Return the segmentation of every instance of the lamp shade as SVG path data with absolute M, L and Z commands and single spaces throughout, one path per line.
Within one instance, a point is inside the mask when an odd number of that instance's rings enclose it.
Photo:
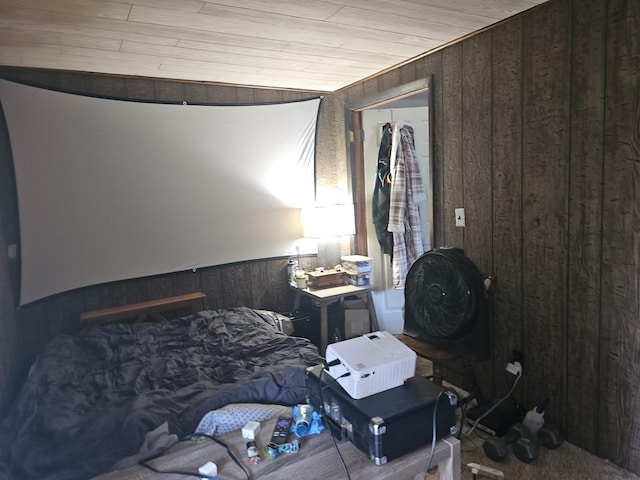
M 334 204 L 336 205 L 320 206 L 302 209 L 303 236 L 313 238 L 334 237 L 344 235 L 355 234 L 355 220 L 353 204 Z

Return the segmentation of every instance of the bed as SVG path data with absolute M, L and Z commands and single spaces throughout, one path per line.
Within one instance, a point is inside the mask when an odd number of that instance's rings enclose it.
M 305 368 L 323 362 L 318 350 L 309 340 L 289 335 L 282 328 L 283 316 L 273 312 L 247 308 L 205 310 L 168 321 L 102 324 L 85 328 L 77 334 L 57 336 L 47 344 L 33 365 L 15 404 L 0 425 L 0 476 L 16 480 L 31 479 L 86 479 L 108 471 L 129 458 L 136 458 L 149 433 L 165 426 L 170 433 L 181 438 L 194 432 L 206 416 L 230 404 L 294 405 L 305 401 Z

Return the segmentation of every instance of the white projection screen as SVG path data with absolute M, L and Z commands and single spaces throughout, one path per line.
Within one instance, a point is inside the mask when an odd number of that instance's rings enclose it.
M 9 134 L 16 179 L 20 235 L 21 305 L 61 292 L 92 285 L 254 259 L 290 255 L 302 234 L 299 209 L 315 202 L 315 141 L 320 98 L 286 103 L 223 106 L 150 103 L 106 99 L 58 92 L 0 80 L 0 99 Z

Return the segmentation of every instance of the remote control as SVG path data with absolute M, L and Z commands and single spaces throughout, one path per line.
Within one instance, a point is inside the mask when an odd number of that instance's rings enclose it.
M 288 435 L 289 435 L 290 428 L 292 421 L 291 417 L 282 416 L 277 419 L 272 436 L 270 442 L 272 444 L 281 445 L 287 442 Z

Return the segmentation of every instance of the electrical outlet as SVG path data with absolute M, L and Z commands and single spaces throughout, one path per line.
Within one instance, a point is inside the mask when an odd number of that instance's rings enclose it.
M 465 215 L 464 208 L 456 208 L 455 211 L 455 215 L 456 227 L 465 227 Z
M 523 367 L 524 363 L 524 356 L 522 352 L 516 349 L 513 349 L 512 354 L 512 358 L 511 362 L 519 362 Z

